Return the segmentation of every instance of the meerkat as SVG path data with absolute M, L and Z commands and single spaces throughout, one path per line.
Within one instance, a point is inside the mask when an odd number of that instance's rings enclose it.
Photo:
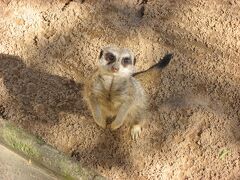
M 102 49 L 99 56 L 98 66 L 97 70 L 93 73 L 92 77 L 85 83 L 84 94 L 84 99 L 86 100 L 90 110 L 91 110 L 94 120 L 101 128 L 106 128 L 107 124 L 107 119 L 112 118 L 113 120 L 110 125 L 111 130 L 115 130 L 119 128 L 126 122 L 130 125 L 131 138 L 135 140 L 139 138 L 142 130 L 142 126 L 146 118 L 148 111 L 148 99 L 143 88 L 138 80 L 134 77 L 135 73 L 135 59 L 134 55 L 132 51 L 126 48 L 121 48 L 113 46 L 109 46 Z

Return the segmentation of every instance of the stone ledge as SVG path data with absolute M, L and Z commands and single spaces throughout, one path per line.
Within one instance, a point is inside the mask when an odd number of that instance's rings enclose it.
M 49 145 L 48 145 L 42 140 L 26 132 L 22 129 L 17 127 L 13 124 L 4 120 L 4 119 L 0 118 L 0 143 L 10 148 L 21 155 L 22 155 L 27 159 L 29 159 L 38 164 L 52 171 L 57 175 L 63 177 L 62 179 L 76 179 L 91 180 L 89 179 L 98 180 L 105 179 L 104 177 L 86 167 L 82 167 L 80 163 L 75 161 L 69 157 L 60 152 Z

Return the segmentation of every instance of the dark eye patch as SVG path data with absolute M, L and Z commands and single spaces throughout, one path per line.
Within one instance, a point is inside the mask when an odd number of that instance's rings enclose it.
M 123 66 L 128 66 L 126 65 L 132 64 L 132 61 L 130 57 L 126 57 L 124 58 L 123 58 L 121 62 Z
M 108 64 L 110 64 L 116 61 L 116 59 L 115 55 L 114 55 L 111 53 L 107 53 L 105 54 L 105 58 L 108 62 Z

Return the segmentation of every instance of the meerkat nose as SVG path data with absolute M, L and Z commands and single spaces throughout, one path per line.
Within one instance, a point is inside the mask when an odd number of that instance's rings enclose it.
M 111 68 L 112 72 L 116 72 L 120 69 L 117 67 L 113 67 Z

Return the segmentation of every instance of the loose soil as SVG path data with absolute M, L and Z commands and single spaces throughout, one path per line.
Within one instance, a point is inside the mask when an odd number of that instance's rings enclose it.
M 0 0 L 0 113 L 2 117 L 11 121 L 40 137 L 53 146 L 76 159 L 81 163 L 99 172 L 110 179 L 192 179 L 240 179 L 240 54 L 240 0 L 214 0 L 210 1 L 200 0 L 110 0 L 87 0 L 83 1 L 77 0 Z M 128 127 L 124 126 L 117 131 L 103 130 L 96 125 L 82 98 L 81 92 L 85 80 L 87 80 L 96 67 L 100 48 L 109 44 L 114 44 L 129 48 L 136 54 L 137 60 L 136 66 L 139 71 L 146 69 L 155 63 L 167 53 L 173 53 L 174 57 L 164 70 L 154 73 L 143 75 L 139 78 L 149 97 L 149 104 L 150 114 L 148 118 L 141 137 L 137 142 L 131 141 Z

